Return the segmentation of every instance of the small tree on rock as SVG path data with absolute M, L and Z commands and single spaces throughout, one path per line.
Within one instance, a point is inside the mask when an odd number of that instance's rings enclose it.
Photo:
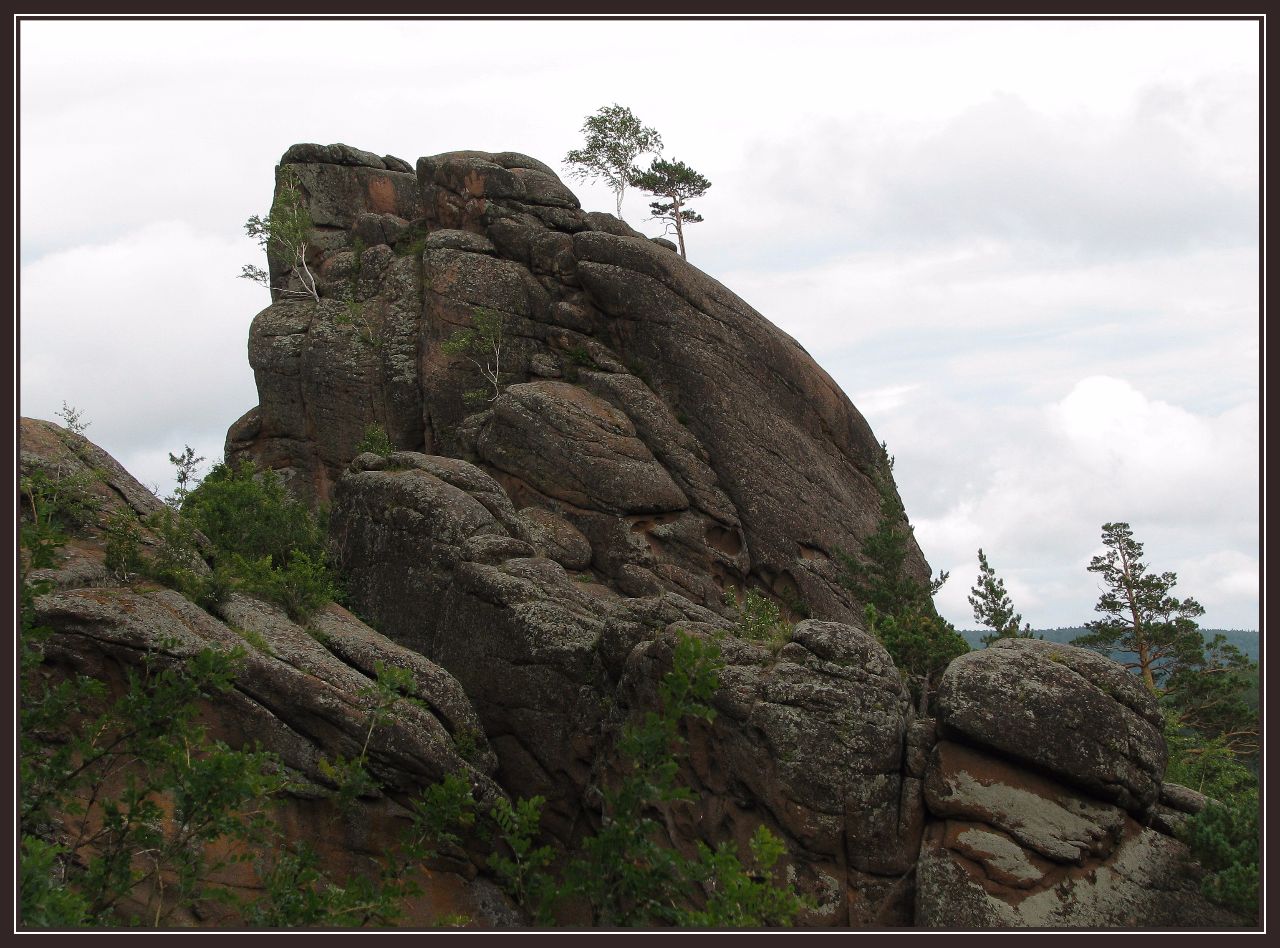
M 1022 625 L 1022 616 L 1016 612 L 1003 582 L 989 564 L 983 550 L 978 549 L 980 572 L 968 598 L 973 610 L 975 621 L 993 630 L 991 634 L 983 636 L 981 640 L 985 646 L 1001 638 L 1033 638 L 1029 623 Z
M 623 195 L 635 171 L 634 163 L 641 153 L 660 153 L 663 147 L 659 132 L 643 125 L 630 109 L 616 104 L 600 108 L 596 114 L 587 118 L 581 128 L 586 141 L 582 148 L 572 150 L 566 155 L 565 164 L 569 166 L 569 176 L 577 180 L 603 179 L 614 193 L 618 218 L 622 217 Z
M 702 197 L 711 186 L 709 180 L 682 162 L 655 158 L 647 171 L 636 170 L 630 180 L 634 186 L 653 196 L 664 200 L 654 201 L 649 205 L 654 219 L 663 220 L 674 227 L 681 256 L 687 259 L 683 229 L 684 224 L 698 223 L 704 220 L 701 215 L 685 206 L 689 200 Z
M 283 288 L 281 294 L 305 296 L 319 302 L 319 295 L 315 278 L 307 264 L 307 256 L 313 223 L 305 205 L 301 183 L 296 173 L 286 167 L 280 174 L 277 192 L 270 211 L 265 219 L 257 215 L 251 216 L 245 223 L 246 233 L 264 248 L 270 261 L 293 270 L 302 286 L 302 290 Z M 252 264 L 242 266 L 241 278 L 249 279 L 270 289 L 270 280 L 268 272 Z
M 448 355 L 462 356 L 474 365 L 488 385 L 492 387 L 492 395 L 486 389 L 470 390 L 463 395 L 468 402 L 494 401 L 501 394 L 503 377 L 502 362 L 504 339 L 504 317 L 502 313 L 482 306 L 475 311 L 470 328 L 456 330 L 441 346 L 441 350 Z

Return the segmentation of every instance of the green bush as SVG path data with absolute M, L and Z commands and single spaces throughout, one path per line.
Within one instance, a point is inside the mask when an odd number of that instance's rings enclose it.
M 279 476 L 272 471 L 259 471 L 252 462 L 246 461 L 234 466 L 218 463 L 199 485 L 183 499 L 181 511 L 194 527 L 206 536 L 218 551 L 254 561 L 269 557 L 277 567 L 287 566 L 293 557 L 300 554 L 321 561 L 326 551 L 326 533 L 324 519 L 313 517 L 303 504 L 290 496 Z
M 216 465 L 200 484 L 182 499 L 180 516 L 169 517 L 160 527 L 175 538 L 172 547 L 178 557 L 196 555 L 189 537 L 196 530 L 211 543 L 212 577 L 192 579 L 181 562 L 160 564 L 163 571 L 183 592 L 194 591 L 198 602 L 223 593 L 232 585 L 284 607 L 295 619 L 303 619 L 337 596 L 339 589 L 327 562 L 327 538 L 324 518 L 313 516 L 303 504 L 291 497 L 273 471 L 259 472 L 250 461 L 236 466 Z
M 370 423 L 365 427 L 362 439 L 356 448 L 356 454 L 373 453 L 385 458 L 394 452 L 395 448 L 390 439 L 384 426 L 378 423 Z
M 730 587 L 724 594 L 724 604 L 739 609 L 739 616 L 733 633 L 739 637 L 764 644 L 775 656 L 791 639 L 793 627 L 783 619 L 780 605 L 755 589 L 748 589 L 741 603 L 737 602 L 734 588 Z
M 1169 751 L 1165 780 L 1187 786 L 1207 795 L 1211 801 L 1202 812 L 1188 819 L 1178 834 L 1190 847 L 1194 858 L 1208 871 L 1201 889 L 1206 898 L 1252 920 L 1257 920 L 1259 901 L 1259 789 L 1257 776 L 1232 749 L 1224 736 L 1208 739 L 1167 711 L 1165 733 Z

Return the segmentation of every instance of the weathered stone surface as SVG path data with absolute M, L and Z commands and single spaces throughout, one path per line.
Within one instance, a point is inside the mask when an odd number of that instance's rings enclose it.
M 569 383 L 541 381 L 510 386 L 494 403 L 492 416 L 482 429 L 476 446 L 481 457 L 493 467 L 526 481 L 547 496 L 578 506 L 613 513 L 653 513 L 682 510 L 688 506 L 687 498 L 637 435 L 632 420 L 604 401 Z
M 948 820 L 929 825 L 917 864 L 916 925 L 932 928 L 1205 928 L 1241 926 L 1243 921 L 1203 899 L 1194 875 L 1187 870 L 1187 851 L 1180 842 L 1126 819 L 1121 840 L 1107 861 L 1088 860 L 1082 865 L 1055 866 L 1022 849 L 1010 837 L 983 826 Z
M 19 427 L 19 465 L 24 472 L 42 471 L 53 480 L 81 485 L 77 491 L 89 500 L 90 526 L 97 532 L 115 515 L 124 511 L 143 518 L 164 506 L 157 496 L 143 486 L 112 457 L 88 439 L 52 422 L 22 417 Z
M 1188 814 L 1196 814 L 1203 810 L 1210 800 L 1203 794 L 1184 786 L 1169 782 L 1164 782 L 1161 787 L 1159 801 L 1174 810 Z
M 424 243 L 424 248 L 428 250 L 442 249 L 463 251 L 473 253 L 493 254 L 495 250 L 493 242 L 486 237 L 482 235 L 460 230 L 438 230 L 428 235 Z
M 761 823 L 798 844 L 792 864 L 802 887 L 821 900 L 822 878 L 834 872 L 853 888 L 852 898 L 870 918 L 885 908 L 885 877 L 902 875 L 911 865 L 919 839 L 903 811 L 902 748 L 910 699 L 896 669 L 876 640 L 858 628 L 810 620 L 796 626 L 792 642 L 775 658 L 760 645 L 731 638 L 721 640 L 725 665 L 720 674 L 721 687 L 713 702 L 719 713 L 710 725 L 690 724 L 688 776 L 700 801 L 681 821 L 689 826 L 721 826 L 720 835 L 744 839 Z M 618 699 L 622 709 L 652 707 L 655 684 L 670 665 L 676 629 L 699 631 L 695 624 L 681 621 L 650 642 L 634 647 L 626 661 Z M 848 923 L 849 903 L 828 904 L 825 923 Z
M 1137 813 L 1141 813 L 1158 799 L 1166 758 L 1159 707 L 1138 681 L 1118 664 L 1085 649 L 1035 640 L 1007 639 L 957 658 L 944 674 L 938 693 L 938 720 L 942 731 L 1044 768 L 1062 780 Z
M 1121 808 L 1091 799 L 1050 780 L 958 744 L 944 741 L 935 747 L 924 785 L 925 799 L 932 815 L 981 822 L 1005 832 L 1021 845 L 1052 861 L 1082 863 L 1088 856 L 1105 857 L 1115 848 L 1125 821 L 1125 812 Z
M 836 550 L 857 550 L 879 515 L 879 498 L 871 478 L 879 450 L 867 425 L 831 379 L 793 341 L 720 284 L 653 242 L 592 231 L 573 236 L 578 277 L 594 305 L 612 318 L 603 325 L 609 345 L 643 367 L 653 388 L 688 422 L 686 426 L 705 449 L 742 524 L 754 574 L 777 595 L 803 598 L 813 614 L 845 620 L 858 614 L 840 582 Z M 928 567 L 913 549 L 910 569 L 923 575 Z M 812 516 L 817 497 L 826 514 Z
M 381 245 L 394 245 L 405 234 L 409 224 L 404 218 L 388 213 L 365 213 L 356 218 L 353 228 L 353 234 L 367 249 Z
M 525 520 L 542 554 L 561 564 L 566 570 L 575 571 L 586 569 L 591 563 L 592 553 L 590 543 L 583 534 L 562 518 L 542 508 L 530 507 L 520 511 L 521 518 Z
M 330 164 L 368 167 L 383 170 L 388 168 L 386 161 L 373 153 L 342 144 L 337 144 L 326 146 L 308 143 L 294 145 L 287 149 L 281 160 L 281 164 Z M 411 170 L 406 168 L 398 170 Z
M 307 195 L 307 207 L 314 224 L 323 227 L 351 228 L 362 213 L 391 214 L 410 221 L 418 215 L 418 190 L 414 175 L 365 164 L 308 163 L 300 164 L 283 163 L 282 167 L 290 169 L 297 177 Z M 370 156 L 381 165 L 381 159 Z
M 317 232 L 314 268 L 324 274 L 321 304 L 282 298 L 254 322 L 250 348 L 261 404 L 228 432 L 228 452 L 279 469 L 301 495 L 326 503 L 367 424 L 382 423 L 398 448 L 467 457 L 502 473 L 504 486 L 520 495 L 520 505 L 550 508 L 564 500 L 565 485 L 533 481 L 492 460 L 500 446 L 475 443 L 486 423 L 501 429 L 517 405 L 503 404 L 504 418 L 478 417 L 462 396 L 486 386 L 470 360 L 440 351 L 453 332 L 469 327 L 478 306 L 505 314 L 501 372 L 513 388 L 529 380 L 559 380 L 590 391 L 623 414 L 662 472 L 646 473 L 641 508 L 614 484 L 572 484 L 568 489 L 591 510 L 618 517 L 638 511 L 691 511 L 677 523 L 644 528 L 646 552 L 619 539 L 627 524 L 570 522 L 590 539 L 608 582 L 624 593 L 658 586 L 715 607 L 726 585 L 756 585 L 787 601 L 803 601 L 810 615 L 846 620 L 861 614 L 840 581 L 836 550 L 856 550 L 879 514 L 879 499 L 870 476 L 880 449 L 862 417 L 802 349 L 724 288 L 609 213 L 585 213 L 547 165 L 515 152 L 456 152 L 420 159 L 412 195 L 394 163 L 333 145 L 291 148 L 284 165 L 302 175 Z M 626 456 L 592 464 L 610 479 L 633 462 Z M 386 177 L 393 200 L 378 202 L 369 187 L 377 174 Z M 914 549 L 910 568 L 923 577 L 928 567 Z M 351 246 L 357 236 L 366 247 L 358 266 Z M 358 309 L 344 300 L 355 278 Z
M 907 734 L 905 767 L 908 774 L 913 777 L 924 778 L 927 765 L 937 740 L 937 730 L 936 721 L 931 718 L 915 719 L 910 723 Z

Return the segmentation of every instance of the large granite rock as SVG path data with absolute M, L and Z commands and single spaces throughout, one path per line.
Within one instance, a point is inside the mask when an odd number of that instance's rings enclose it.
M 879 517 L 880 501 L 873 478 L 880 448 L 865 421 L 827 374 L 792 340 L 716 281 L 608 214 L 586 213 L 549 166 L 516 152 L 453 152 L 420 159 L 412 177 L 395 160 L 345 146 L 297 145 L 285 154 L 280 169 L 299 176 L 315 224 L 309 267 L 320 276 L 320 303 L 280 295 L 254 320 L 249 343 L 260 402 L 228 431 L 228 457 L 250 457 L 281 472 L 300 495 L 327 504 L 368 423 L 382 424 L 398 449 L 471 459 L 500 480 L 518 509 L 535 507 L 564 518 L 589 541 L 598 578 L 622 594 L 666 589 L 715 610 L 727 584 L 758 587 L 818 618 L 855 621 L 861 606 L 840 583 L 839 551 L 857 551 Z M 504 321 L 499 366 L 506 391 L 479 407 L 463 396 L 485 386 L 471 361 L 441 348 L 484 307 Z M 909 567 L 923 579 L 929 568 L 913 543 Z M 283 269 L 272 276 L 278 290 L 292 278 Z
M 458 678 L 476 708 L 499 763 L 496 778 L 513 795 L 545 797 L 544 827 L 565 842 L 599 819 L 594 788 L 613 774 L 612 742 L 624 721 L 655 706 L 657 683 L 670 665 L 671 647 L 678 630 L 719 635 L 725 658 L 714 726 L 694 732 L 684 778 L 699 790 L 700 804 L 673 817 L 673 842 L 742 842 L 760 825 L 769 826 L 789 844 L 792 877 L 820 906 L 810 923 L 906 923 L 911 913 L 903 879 L 914 861 L 924 817 L 919 779 L 901 774 L 910 701 L 902 680 L 883 647 L 865 632 L 843 624 L 802 621 L 776 656 L 760 644 L 737 640 L 725 619 L 673 592 L 626 598 L 588 573 L 571 578 L 556 560 L 533 554 L 551 528 L 564 535 L 569 525 L 544 513 L 512 515 L 508 506 L 492 500 L 497 481 L 466 463 L 400 452 L 385 462 L 368 454 L 357 458 L 334 492 L 333 531 L 362 612 L 396 640 L 427 655 Z M 480 503 L 488 495 L 495 516 Z
M 226 456 L 277 469 L 301 498 L 331 507 L 330 534 L 355 615 L 333 605 L 303 628 L 267 604 L 236 595 L 211 615 L 178 596 L 106 571 L 102 550 L 108 515 L 144 516 L 159 504 L 100 451 L 51 425 L 23 423 L 23 462 L 96 479 L 98 506 L 49 578 L 58 588 L 37 605 L 55 630 L 53 659 L 98 673 L 129 666 L 150 649 L 179 662 L 201 647 L 250 646 L 237 690 L 213 715 L 232 740 L 260 739 L 314 785 L 324 785 L 323 757 L 354 752 L 368 731 L 363 700 L 379 662 L 408 668 L 417 695 L 370 744 L 373 769 L 386 790 L 351 819 L 344 837 L 327 840 L 326 858 L 354 868 L 388 838 L 404 794 L 447 773 L 465 773 L 482 798 L 544 796 L 543 832 L 569 849 L 601 823 L 600 790 L 620 776 L 616 741 L 627 723 L 654 709 L 679 634 L 714 638 L 724 656 L 713 721 L 687 721 L 680 779 L 696 791 L 693 804 L 669 808 L 662 823 L 672 846 L 739 844 L 765 825 L 785 842 L 785 876 L 813 901 L 804 925 L 972 927 L 1238 925 L 1198 897 L 1196 870 L 1171 833 L 1205 801 L 1162 780 L 1166 755 L 1157 705 L 1125 669 L 1088 651 L 1036 641 L 1010 640 L 957 659 L 942 678 L 935 718 L 918 718 L 886 649 L 853 623 L 861 606 L 840 582 L 839 552 L 856 552 L 880 518 L 879 447 L 864 419 L 801 347 L 719 283 L 609 214 L 586 213 L 550 167 L 517 152 L 453 152 L 407 162 L 342 145 L 290 147 L 280 169 L 298 177 L 315 223 L 307 265 L 318 275 L 319 303 L 284 292 L 298 276 L 273 263 L 273 303 L 254 319 L 248 348 L 260 402 L 228 431 Z M 427 893 L 435 902 L 498 925 L 519 920 L 483 875 L 483 852 L 466 872 L 435 872 Z M 783 645 L 741 639 L 729 587 L 758 589 L 798 622 Z M 484 312 L 501 323 L 500 343 L 471 357 L 446 344 Z M 357 452 L 368 424 L 383 425 L 395 449 L 386 456 Z M 930 570 L 913 543 L 908 568 L 920 579 Z M 488 389 L 481 368 L 500 371 L 499 391 Z M 293 831 L 316 830 L 299 809 Z

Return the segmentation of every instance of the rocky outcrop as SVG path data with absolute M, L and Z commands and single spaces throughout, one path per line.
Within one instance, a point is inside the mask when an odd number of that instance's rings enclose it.
M 667 590 L 715 610 L 727 585 L 756 586 L 816 617 L 848 622 L 860 608 L 841 584 L 837 551 L 857 551 L 880 513 L 874 476 L 880 448 L 865 421 L 827 374 L 792 340 L 723 286 L 608 214 L 586 213 L 549 167 L 520 153 L 455 152 L 418 160 L 415 177 L 398 161 L 343 146 L 298 145 L 286 152 L 278 172 L 299 179 L 316 227 L 308 266 L 320 276 L 320 304 L 286 295 L 293 274 L 274 270 L 275 302 L 254 320 L 249 349 L 261 402 L 228 432 L 228 456 L 252 458 L 289 476 L 298 493 L 328 503 L 368 424 L 382 424 L 398 449 L 471 460 L 501 483 L 517 510 L 538 509 L 563 519 L 591 545 L 593 574 L 618 591 Z M 505 389 L 479 410 L 463 394 L 479 387 L 472 363 L 441 348 L 481 310 L 498 314 L 504 325 L 499 364 Z M 928 565 L 913 546 L 911 567 L 923 578 Z
M 1098 796 L 1141 815 L 1158 799 L 1166 757 L 1159 706 L 1138 679 L 1118 664 L 1086 649 L 1036 640 L 1006 639 L 956 659 L 946 671 L 938 695 L 938 721 L 944 733 L 953 733 L 1062 776 Z
M 336 484 L 332 522 L 340 558 L 370 617 L 393 638 L 430 656 L 457 677 L 474 703 L 499 762 L 496 780 L 513 795 L 545 797 L 544 827 L 566 844 L 599 818 L 590 801 L 612 772 L 611 746 L 622 721 L 655 705 L 658 679 L 670 668 L 671 644 L 677 632 L 731 634 L 725 619 L 673 592 L 627 597 L 601 583 L 572 576 L 552 557 L 562 545 L 545 543 L 547 517 L 515 516 L 493 478 L 463 462 L 402 452 L 384 460 L 363 454 Z M 793 878 L 821 906 L 814 923 L 905 923 L 904 877 L 914 860 L 923 819 L 919 782 L 900 773 L 910 703 L 900 676 L 882 646 L 866 633 L 847 625 L 812 620 L 800 623 L 777 656 L 761 645 L 726 638 L 715 724 L 693 732 L 685 779 L 701 791 L 699 805 L 681 812 L 673 826 L 673 841 L 743 842 L 762 824 L 789 842 Z
M 153 667 L 181 666 L 205 649 L 238 655 L 233 689 L 203 709 L 201 718 L 211 736 L 235 747 L 260 747 L 275 754 L 291 779 L 273 814 L 289 840 L 308 843 L 334 878 L 373 871 L 409 823 L 409 797 L 450 773 L 464 776 L 481 802 L 505 795 L 492 778 L 497 762 L 472 703 L 456 679 L 426 657 L 379 634 L 340 606 L 331 604 L 302 627 L 273 605 L 235 593 L 210 613 L 171 589 L 107 568 L 105 550 L 110 525 L 122 513 L 150 515 L 162 504 L 96 445 L 51 423 L 22 419 L 22 471 L 44 470 L 84 498 L 82 519 L 53 569 L 32 571 L 29 579 L 48 582 L 54 588 L 34 601 L 35 622 L 51 631 L 41 647 L 49 674 L 81 673 L 119 687 L 125 675 L 149 662 Z M 476 876 L 484 856 L 476 854 L 475 864 L 433 866 L 433 896 L 415 907 L 422 924 L 451 913 L 463 913 L 480 925 L 512 925 L 520 916 L 492 882 Z M 379 663 L 407 669 L 414 701 L 397 702 L 393 718 L 370 729 L 370 700 Z M 381 786 L 339 810 L 325 792 L 336 789 L 333 761 L 357 757 L 368 740 L 368 769 Z M 240 890 L 259 884 L 245 863 L 232 863 L 213 880 Z M 232 923 L 235 917 L 209 906 L 210 915 L 185 920 L 190 924 Z M 156 542 L 144 525 L 138 524 L 144 546 Z
M 170 591 L 107 570 L 103 554 L 108 512 L 148 515 L 159 503 L 100 451 L 53 425 L 23 422 L 23 465 L 88 476 L 99 506 L 48 578 L 58 587 L 36 603 L 40 618 L 55 629 L 50 660 L 108 678 L 153 653 L 176 663 L 205 647 L 246 651 L 234 693 L 209 714 L 230 742 L 260 741 L 316 792 L 290 810 L 295 834 L 316 833 L 330 757 L 354 754 L 368 734 L 366 699 L 379 663 L 407 668 L 416 695 L 370 743 L 371 769 L 383 788 L 326 838 L 325 858 L 356 872 L 387 842 L 410 793 L 450 772 L 464 774 L 481 799 L 544 797 L 542 832 L 568 851 L 601 824 L 600 791 L 620 777 L 618 741 L 626 724 L 654 709 L 680 634 L 714 639 L 723 658 L 713 720 L 685 721 L 680 778 L 695 798 L 662 814 L 673 847 L 740 845 L 764 825 L 785 843 L 785 876 L 812 901 L 804 925 L 870 927 L 1166 927 L 1240 924 L 1203 900 L 1176 827 L 1205 804 L 1191 791 L 1162 783 L 1166 757 L 1158 707 L 1125 669 L 1081 648 L 1015 639 L 958 658 L 943 675 L 934 718 L 920 717 L 885 647 L 856 623 L 860 605 L 842 584 L 838 553 L 858 551 L 882 511 L 881 451 L 862 416 L 801 347 L 720 284 L 611 215 L 585 212 L 548 166 L 518 153 L 455 152 L 407 162 L 344 146 L 295 145 L 277 170 L 300 184 L 314 224 L 307 266 L 318 275 L 319 301 L 298 299 L 298 275 L 272 262 L 273 302 L 254 319 L 248 350 L 261 401 L 227 432 L 227 460 L 251 459 L 282 474 L 298 496 L 329 508 L 332 546 L 355 614 L 332 605 L 303 627 L 270 605 L 235 594 L 210 613 Z M 521 915 L 487 880 L 481 852 L 433 873 L 415 922 L 459 910 L 489 925 L 519 924 Z M 744 639 L 733 598 L 749 587 L 780 604 L 794 624 L 784 641 Z M 468 356 L 449 343 L 481 318 L 502 331 Z M 395 449 L 385 455 L 359 451 L 368 425 L 382 425 Z M 908 567 L 922 579 L 930 570 L 913 544 Z

